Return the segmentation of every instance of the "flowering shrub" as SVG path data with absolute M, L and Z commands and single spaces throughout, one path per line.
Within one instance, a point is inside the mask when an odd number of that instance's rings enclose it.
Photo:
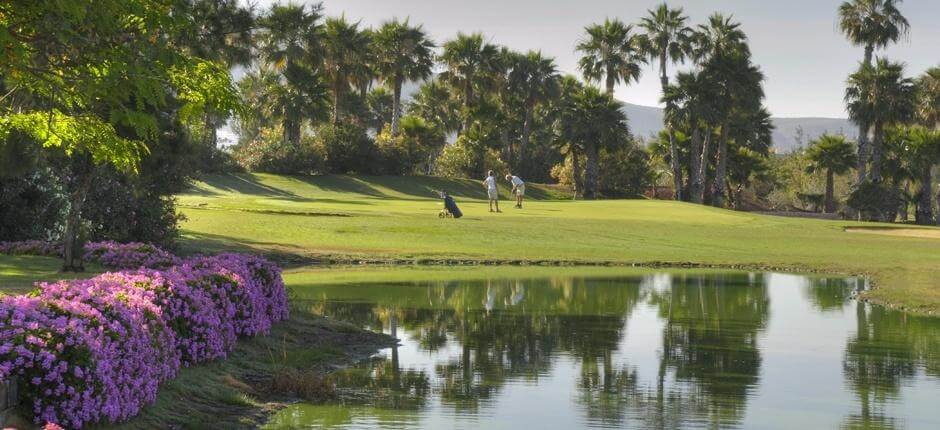
M 95 261 L 108 268 L 118 269 L 131 268 L 166 268 L 179 264 L 180 259 L 168 252 L 154 245 L 142 243 L 132 243 L 122 244 L 111 241 L 89 243 L 85 245 L 84 260 Z
M 26 240 L 28 241 L 10 242 L 0 242 L 0 254 L 25 255 L 50 256 L 50 257 L 61 256 L 63 251 L 62 245 L 58 243 L 36 240 Z
M 142 407 L 154 400 L 160 384 L 176 375 L 180 367 L 223 357 L 233 348 L 237 337 L 267 333 L 275 322 L 288 318 L 287 297 L 278 267 L 260 257 L 231 254 L 209 257 L 201 256 L 183 260 L 170 256 L 177 265 L 160 270 L 149 268 L 100 275 L 90 279 L 38 284 L 35 292 L 27 296 L 8 296 L 0 298 L 0 379 L 19 377 L 22 397 L 30 402 L 37 423 L 54 423 L 73 429 L 101 421 L 118 422 L 136 415 Z M 148 250 L 142 251 L 147 257 L 135 260 L 136 245 L 107 244 L 98 250 L 100 258 L 118 262 L 164 265 L 168 260 L 164 255 Z M 113 250 L 114 257 L 104 257 Z
M 167 251 L 154 245 L 145 243 L 129 243 L 123 244 L 111 241 L 85 243 L 83 260 L 97 262 L 108 269 L 167 268 L 179 264 L 180 259 Z M 0 254 L 45 256 L 54 257 L 62 256 L 63 248 L 59 243 L 34 240 L 14 242 L 0 242 Z

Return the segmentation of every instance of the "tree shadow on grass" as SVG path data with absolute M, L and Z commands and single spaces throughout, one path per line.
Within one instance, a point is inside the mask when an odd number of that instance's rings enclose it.
M 284 243 L 237 239 L 222 235 L 204 233 L 184 232 L 177 244 L 176 254 L 185 256 L 199 254 L 215 254 L 227 252 L 254 254 L 260 254 L 282 266 L 291 266 L 317 263 L 318 261 L 314 252 L 303 248 Z
M 227 192 L 250 195 L 275 197 L 283 199 L 301 201 L 308 201 L 313 200 L 302 197 L 292 192 L 264 184 L 254 174 L 220 174 L 207 176 L 201 180 L 214 188 Z M 191 187 L 186 193 L 208 196 L 216 196 L 220 194 L 210 190 L 195 187 Z

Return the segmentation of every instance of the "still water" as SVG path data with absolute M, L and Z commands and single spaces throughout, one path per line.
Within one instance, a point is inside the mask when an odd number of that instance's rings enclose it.
M 335 376 L 339 400 L 325 404 L 298 404 L 279 412 L 268 428 L 409 428 L 564 429 L 591 428 L 887 428 L 940 429 L 940 319 L 917 317 L 852 300 L 854 292 L 862 288 L 862 280 L 758 273 L 675 272 L 644 275 L 381 284 L 362 284 L 313 287 L 300 293 L 301 299 L 318 312 L 400 337 L 402 344 Z

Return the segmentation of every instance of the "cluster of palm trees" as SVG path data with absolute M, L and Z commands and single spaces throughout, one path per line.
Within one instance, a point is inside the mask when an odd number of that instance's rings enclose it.
M 643 63 L 657 64 L 666 108 L 666 130 L 662 137 L 661 148 L 667 148 L 664 158 L 670 163 L 675 198 L 700 203 L 708 202 L 718 206 L 725 206 L 730 164 L 735 158 L 733 152 L 749 150 L 766 156 L 770 146 L 771 125 L 768 112 L 763 106 L 762 73 L 751 61 L 746 35 L 731 18 L 717 13 L 711 16 L 706 23 L 693 27 L 687 25 L 688 18 L 681 9 L 663 4 L 649 12 L 636 27 L 617 20 L 610 20 L 586 28 L 586 37 L 576 47 L 583 55 L 578 65 L 587 81 L 604 82 L 607 93 L 612 95 L 615 85 L 639 80 Z M 692 71 L 678 73 L 675 84 L 669 82 L 669 65 L 691 60 L 695 66 Z
M 591 199 L 598 194 L 599 154 L 633 145 L 622 104 L 613 98 L 615 87 L 638 81 L 645 64 L 658 64 L 668 116 L 667 150 L 677 198 L 724 205 L 727 179 L 737 152 L 745 149 L 766 155 L 770 133 L 769 117 L 762 106 L 761 73 L 751 62 L 745 34 L 730 18 L 717 14 L 693 29 L 681 9 L 660 5 L 634 26 L 615 19 L 587 27 L 576 48 L 582 56 L 578 64 L 584 80 L 560 74 L 553 58 L 536 51 L 517 52 L 489 41 L 481 34 L 459 34 L 437 46 L 419 26 L 400 20 L 389 20 L 377 28 L 366 28 L 343 17 L 323 17 L 321 6 L 275 5 L 259 18 L 255 41 L 259 54 L 241 85 L 251 113 L 241 120 L 242 139 L 251 139 L 268 124 L 279 124 L 285 144 L 297 145 L 310 124 L 352 122 L 394 137 L 402 132 L 401 123 L 421 124 L 439 136 L 431 154 L 440 153 L 447 137 L 456 136 L 458 144 L 469 145 L 482 161 L 488 151 L 495 151 L 513 170 L 534 178 L 547 178 L 551 166 L 570 158 L 576 191 Z M 675 84 L 669 82 L 669 65 L 692 59 L 695 70 L 679 74 Z M 422 82 L 407 104 L 402 102 L 402 88 L 410 82 Z
M 842 136 L 825 135 L 814 141 L 809 153 L 812 170 L 826 170 L 827 178 L 825 211 L 835 212 L 832 175 L 844 173 L 854 166 L 857 176 L 854 200 L 863 201 L 866 196 L 858 194 L 880 194 L 895 195 L 874 218 L 892 222 L 899 213 L 903 221 L 907 219 L 907 207 L 912 200 L 916 205 L 915 218 L 917 223 L 928 224 L 940 221 L 934 219 L 932 170 L 940 160 L 940 67 L 931 68 L 917 80 L 904 76 L 904 64 L 873 55 L 876 50 L 883 49 L 902 38 L 909 31 L 909 24 L 898 8 L 900 0 L 849 0 L 839 7 L 839 26 L 851 43 L 864 48 L 864 57 L 857 70 L 848 77 L 845 93 L 845 100 L 850 117 L 859 127 L 857 149 Z M 913 183 L 919 188 L 912 197 L 908 191 Z

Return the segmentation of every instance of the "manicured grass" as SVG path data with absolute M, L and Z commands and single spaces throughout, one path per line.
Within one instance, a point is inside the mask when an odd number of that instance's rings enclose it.
M 64 273 L 58 272 L 62 265 L 62 261 L 58 259 L 30 256 L 12 256 L 0 254 L 0 293 L 9 294 L 19 294 L 27 292 L 33 289 L 33 284 L 38 281 L 53 281 L 57 280 L 90 277 L 102 272 L 102 268 L 93 264 L 86 265 L 86 273 Z
M 503 200 L 503 214 L 488 214 L 482 189 L 476 181 L 453 181 L 436 178 L 343 177 L 293 177 L 270 175 L 226 175 L 208 177 L 178 199 L 188 220 L 183 223 L 184 247 L 191 250 L 257 250 L 303 257 L 342 260 L 501 260 L 505 261 L 640 264 L 689 264 L 872 275 L 876 288 L 867 296 L 876 301 L 926 313 L 940 311 L 940 239 L 844 232 L 846 227 L 874 224 L 774 217 L 710 208 L 679 202 L 640 200 L 570 201 L 557 189 L 528 185 L 530 197 L 524 210 L 513 209 L 508 200 Z M 436 215 L 442 206 L 431 191 L 442 188 L 454 195 L 465 215 L 461 220 L 439 219 Z M 500 190 L 504 199 L 508 199 L 508 190 Z

